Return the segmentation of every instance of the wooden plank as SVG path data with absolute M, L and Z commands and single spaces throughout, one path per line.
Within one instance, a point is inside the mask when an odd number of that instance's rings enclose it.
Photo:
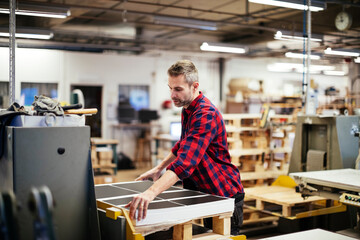
M 246 194 L 245 195 L 245 196 L 250 198 L 250 196 L 254 196 L 256 197 L 259 195 L 265 194 L 270 192 L 278 192 L 285 191 L 285 192 L 289 191 L 289 188 L 278 186 L 262 186 L 260 187 L 245 188 L 244 190 Z
M 243 181 L 254 180 L 263 179 L 267 179 L 276 178 L 281 175 L 286 175 L 287 173 L 287 171 L 283 170 L 265 170 L 267 171 L 255 172 L 241 172 L 241 180 Z
M 252 149 L 237 149 L 229 150 L 230 155 L 233 157 L 247 156 L 256 155 L 262 155 L 263 153 L 268 154 L 270 150 L 268 149 L 270 148 L 254 148 Z
M 213 222 L 213 232 L 219 234 L 226 236 L 230 235 L 231 225 L 230 217 L 221 218 L 217 216 L 212 218 Z
M 231 132 L 238 133 L 248 131 L 263 131 L 261 132 L 268 130 L 266 129 L 260 128 L 255 126 L 255 127 L 248 126 L 246 127 L 244 126 L 243 128 L 242 126 L 238 127 L 233 126 L 229 125 L 226 125 L 226 132 Z
M 261 114 L 222 114 L 224 120 L 242 119 L 259 119 L 261 118 Z
M 278 221 L 279 217 L 273 216 L 268 216 L 270 217 L 265 217 L 261 218 L 253 219 L 244 220 L 243 223 L 243 225 L 249 225 L 258 223 L 262 223 Z
M 260 210 L 264 210 L 265 206 L 265 203 L 259 199 L 256 199 L 256 208 Z
M 109 139 L 95 138 L 91 138 L 91 144 L 96 145 L 103 145 L 114 144 L 118 144 L 119 142 L 119 140 L 113 139 Z
M 192 224 L 191 222 L 187 222 L 187 223 L 176 225 L 174 226 L 173 231 L 173 240 L 191 240 L 192 238 Z
M 291 153 L 292 151 L 293 150 L 289 147 L 278 147 L 280 148 L 276 148 L 271 151 L 274 153 Z
M 289 206 L 283 205 L 282 208 L 282 215 L 286 217 L 292 216 L 291 215 L 291 206 Z
M 95 114 L 99 111 L 95 108 L 90 108 L 88 109 L 71 109 L 64 111 L 64 114 Z

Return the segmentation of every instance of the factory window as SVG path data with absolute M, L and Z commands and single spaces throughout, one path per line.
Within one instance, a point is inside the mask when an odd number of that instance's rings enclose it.
M 150 104 L 149 103 L 149 86 L 145 85 L 119 85 L 119 105 L 123 105 L 128 104 L 136 110 L 144 109 L 148 109 Z

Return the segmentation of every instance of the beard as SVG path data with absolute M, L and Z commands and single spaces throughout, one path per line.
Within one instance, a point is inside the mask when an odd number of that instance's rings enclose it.
M 192 94 L 186 99 L 182 100 L 178 98 L 172 98 L 173 102 L 176 107 L 180 107 L 189 106 L 192 101 Z

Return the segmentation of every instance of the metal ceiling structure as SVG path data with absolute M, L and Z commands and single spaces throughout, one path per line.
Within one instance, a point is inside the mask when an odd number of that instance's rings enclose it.
M 292 9 L 252 3 L 247 0 L 226 0 L 222 1 L 212 0 L 174 0 L 170 1 L 160 0 L 119 0 L 115 1 L 99 0 L 40 0 L 36 1 L 18 0 L 17 5 L 19 10 L 26 6 L 70 9 L 71 13 L 69 17 L 61 19 L 16 15 L 17 30 L 26 29 L 34 29 L 49 30 L 53 32 L 53 38 L 48 40 L 39 40 L 17 39 L 17 46 L 22 47 L 94 52 L 112 51 L 139 54 L 145 54 L 157 51 L 201 52 L 200 45 L 204 42 L 209 42 L 234 44 L 246 47 L 249 51 L 243 56 L 252 57 L 276 57 L 283 56 L 286 51 L 301 52 L 303 48 L 303 42 L 294 43 L 287 41 L 274 40 L 274 34 L 278 31 L 285 31 L 292 34 L 304 32 L 303 11 Z M 312 12 L 312 33 L 322 37 L 322 41 L 312 44 L 312 51 L 322 53 L 327 47 L 348 49 L 360 51 L 360 0 L 330 0 L 321 2 L 326 3 L 326 10 L 318 12 Z M 337 13 L 345 11 L 352 15 L 352 25 L 348 30 L 344 31 L 337 30 L 334 23 Z M 0 27 L 9 29 L 9 14 L 0 14 Z M 8 45 L 8 38 L 0 38 L 0 45 L 4 46 Z M 0 1 L 2 5 L 9 4 L 9 1 Z

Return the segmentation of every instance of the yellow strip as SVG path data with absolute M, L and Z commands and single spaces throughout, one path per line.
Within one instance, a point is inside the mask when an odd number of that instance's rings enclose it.
M 114 220 L 115 220 L 120 216 L 122 215 L 122 211 L 120 209 L 113 207 L 109 208 L 107 208 L 106 211 L 106 217 L 108 217 Z

